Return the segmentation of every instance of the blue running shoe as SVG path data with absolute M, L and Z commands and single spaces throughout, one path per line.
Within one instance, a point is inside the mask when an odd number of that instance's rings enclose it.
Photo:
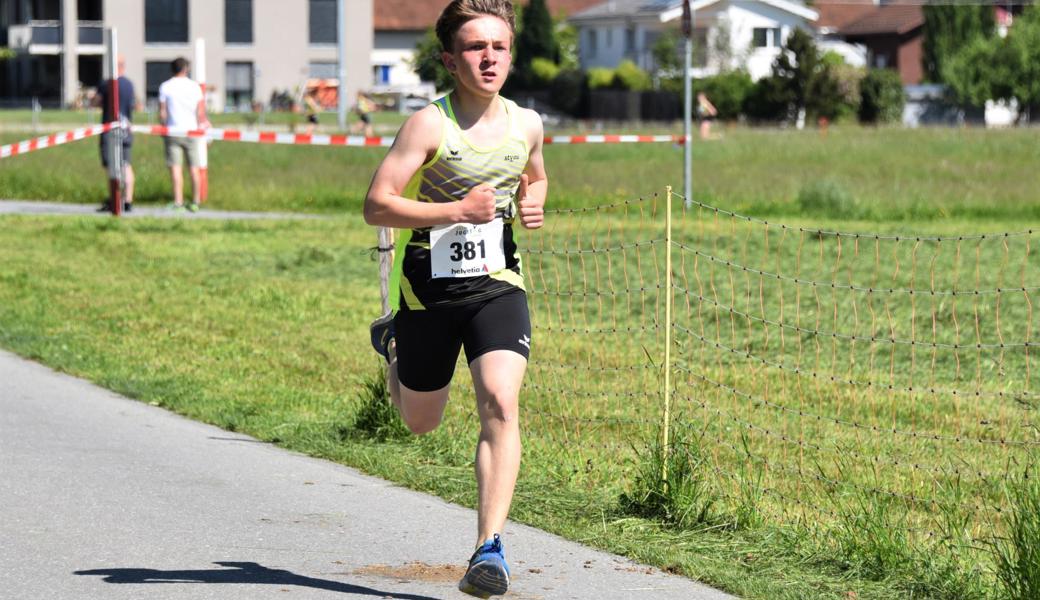
M 371 323 L 370 328 L 372 347 L 389 362 L 389 345 L 394 336 L 393 319 L 393 314 L 391 310 Z
M 505 560 L 503 548 L 499 534 L 495 534 L 493 538 L 486 541 L 475 551 L 470 560 L 468 569 L 458 586 L 460 591 L 470 595 L 485 599 L 493 595 L 501 595 L 506 593 L 509 583 L 509 569 Z

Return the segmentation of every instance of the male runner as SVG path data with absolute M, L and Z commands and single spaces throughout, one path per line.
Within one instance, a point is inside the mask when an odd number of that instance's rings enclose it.
M 528 229 L 541 228 L 548 183 L 542 159 L 542 125 L 539 115 L 498 96 L 510 69 L 515 15 L 509 0 L 454 0 L 445 8 L 436 25 L 444 65 L 454 75 L 456 90 L 408 118 L 373 178 L 363 209 L 367 224 L 400 228 L 391 283 L 392 313 L 372 323 L 372 344 L 389 361 L 388 384 L 391 398 L 409 429 L 418 435 L 434 430 L 441 421 L 460 348 L 464 348 L 474 383 L 480 427 L 475 468 L 478 491 L 477 547 L 458 589 L 481 598 L 505 593 L 510 579 L 500 537 L 509 509 L 520 464 L 521 446 L 518 419 L 518 398 L 530 351 L 531 331 L 523 275 L 512 228 L 517 220 Z

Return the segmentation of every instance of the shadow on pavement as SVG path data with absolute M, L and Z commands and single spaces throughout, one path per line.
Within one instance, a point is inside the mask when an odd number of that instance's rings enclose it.
M 341 582 L 319 579 L 296 574 L 285 570 L 268 568 L 254 562 L 215 562 L 214 564 L 229 568 L 223 569 L 199 570 L 162 570 L 142 568 L 121 568 L 99 569 L 76 571 L 76 575 L 95 575 L 104 576 L 104 582 L 118 584 L 191 583 L 222 584 L 260 584 L 293 585 L 358 595 L 364 595 L 405 600 L 437 600 L 436 598 L 411 594 L 393 593 Z

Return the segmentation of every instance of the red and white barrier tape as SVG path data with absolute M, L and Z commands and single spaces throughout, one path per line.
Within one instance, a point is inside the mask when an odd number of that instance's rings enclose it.
M 226 129 L 193 130 L 168 128 L 163 126 L 131 126 L 133 132 L 151 135 L 203 138 L 210 140 L 270 144 L 337 146 L 387 147 L 393 144 L 394 137 L 372 137 L 337 135 L 280 133 L 271 131 L 245 131 Z M 0 159 L 35 151 L 98 135 L 111 130 L 118 123 L 107 123 L 0 146 Z M 680 135 L 577 135 L 573 136 L 545 136 L 544 144 L 602 144 L 625 143 L 682 143 L 684 137 Z
M 156 135 L 167 135 L 183 137 L 204 138 L 211 140 L 232 141 L 273 144 L 349 146 L 390 146 L 394 142 L 394 137 L 365 137 L 359 136 L 280 133 L 269 131 L 245 131 L 218 129 L 198 130 L 172 129 L 161 126 L 133 126 L 134 132 Z M 683 136 L 679 135 L 577 135 L 573 136 L 545 136 L 544 144 L 640 143 L 682 143 Z
M 119 124 L 114 122 L 99 125 L 76 129 L 68 132 L 49 135 L 6 145 L 0 146 L 0 159 L 48 148 L 102 134 L 109 131 Z

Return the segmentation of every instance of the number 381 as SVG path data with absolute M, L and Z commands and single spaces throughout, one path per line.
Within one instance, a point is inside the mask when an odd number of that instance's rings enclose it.
M 449 245 L 453 252 L 449 258 L 454 262 L 458 262 L 462 260 L 474 260 L 477 256 L 477 250 L 479 246 L 479 255 L 482 259 L 486 257 L 485 250 L 485 241 L 483 240 L 475 243 L 471 241 L 463 242 L 454 242 Z

